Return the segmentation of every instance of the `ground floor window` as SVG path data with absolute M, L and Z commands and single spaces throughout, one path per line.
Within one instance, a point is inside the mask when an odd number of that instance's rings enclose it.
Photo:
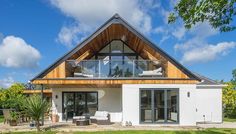
M 140 122 L 143 123 L 176 123 L 178 122 L 179 112 L 178 113 L 179 104 L 178 100 L 179 96 L 179 90 L 177 89 L 141 89 L 140 92 Z
M 80 116 L 85 114 L 94 115 L 98 108 L 98 93 L 96 92 L 63 92 L 62 95 L 63 99 L 62 100 L 63 107 L 62 105 L 63 113 L 63 118 L 66 119 L 70 119 L 74 117 L 72 116 Z

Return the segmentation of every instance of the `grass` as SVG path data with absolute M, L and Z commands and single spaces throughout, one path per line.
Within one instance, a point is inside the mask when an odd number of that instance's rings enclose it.
M 109 131 L 93 132 L 75 132 L 72 134 L 236 134 L 236 129 L 222 129 L 216 128 L 212 128 L 210 129 L 195 131 L 192 130 L 188 131 L 154 131 L 148 130 L 138 131 L 140 130 L 134 131 L 136 130 L 128 131 Z M 13 134 L 55 134 L 58 132 L 52 131 L 48 131 L 39 133 L 35 132 L 16 132 Z
M 226 118 L 225 116 L 224 121 L 227 122 L 236 122 L 236 118 Z
M 4 118 L 3 115 L 0 115 L 0 123 L 4 122 Z

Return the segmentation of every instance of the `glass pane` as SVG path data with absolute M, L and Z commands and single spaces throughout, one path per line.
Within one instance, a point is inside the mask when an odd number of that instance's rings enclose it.
M 111 72 L 110 77 L 123 77 L 123 70 L 122 69 L 123 63 L 122 58 L 123 60 L 122 56 L 111 56 Z
M 64 118 L 67 119 L 71 119 L 74 115 L 74 94 L 72 93 L 64 93 L 64 101 L 63 99 L 64 105 L 63 103 L 64 111 Z
M 85 103 L 86 105 L 85 93 L 75 93 L 75 114 L 76 116 L 80 116 L 84 114 L 85 112 L 86 114 L 86 108 L 85 110 L 86 106 Z
M 124 53 L 134 53 L 134 51 L 130 49 L 127 45 L 124 44 Z
M 77 66 L 78 66 L 74 74 L 75 77 L 87 77 L 91 78 L 93 77 L 97 77 L 98 73 L 97 75 L 98 65 L 98 61 L 92 60 L 85 60 L 80 62 L 79 62 Z
M 148 69 L 148 62 L 143 60 L 144 61 L 140 60 L 142 61 L 135 61 L 135 76 L 138 77 L 142 77 L 146 75 L 143 75 L 145 70 L 146 72 Z
M 136 58 L 136 56 L 124 56 L 124 66 L 123 64 L 124 77 L 132 77 L 133 75 L 133 66 L 134 62 L 133 62 Z
M 123 53 L 123 42 L 119 41 L 112 41 L 111 44 L 111 53 Z
M 164 103 L 165 101 L 164 96 L 165 98 L 164 94 L 164 90 L 155 90 L 154 93 L 154 122 L 164 122 L 165 120 L 165 108 Z
M 109 44 L 103 48 L 99 53 L 111 53 L 109 51 L 109 47 L 110 45 Z
M 108 77 L 110 73 L 110 65 L 109 56 L 98 56 L 98 60 L 100 60 L 100 77 Z
M 168 90 L 167 93 L 167 122 L 177 122 L 178 120 L 178 108 L 177 103 L 178 105 L 177 100 L 178 102 L 177 98 L 178 94 L 177 90 Z
M 97 93 L 87 93 L 87 109 L 88 111 L 87 112 L 91 115 L 93 116 L 97 110 L 98 109 L 98 105 L 96 104 L 98 104 L 97 100 L 98 98 Z
M 151 98 L 151 90 L 141 90 L 141 96 L 140 94 L 141 98 L 141 122 L 147 122 L 151 123 L 152 121 L 152 113 Z

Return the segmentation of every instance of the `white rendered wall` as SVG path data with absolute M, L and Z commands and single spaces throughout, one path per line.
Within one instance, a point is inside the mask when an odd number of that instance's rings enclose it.
M 52 109 L 54 114 L 58 114 L 59 116 L 59 121 L 62 121 L 62 92 L 81 91 L 98 91 L 98 110 L 101 111 L 107 111 L 110 113 L 111 121 L 114 122 L 121 122 L 122 120 L 122 90 L 119 88 L 53 88 L 52 91 Z M 56 99 L 55 97 L 57 94 L 58 98 Z
M 123 124 L 125 124 L 127 120 L 128 121 L 132 122 L 132 125 L 143 125 L 139 123 L 140 116 L 139 113 L 139 94 L 140 88 L 154 88 L 152 89 L 159 88 L 179 88 L 179 124 L 176 125 L 188 126 L 192 126 L 196 125 L 196 121 L 195 116 L 196 113 L 195 96 L 196 85 L 184 84 L 124 84 L 122 87 L 122 97 L 123 117 Z M 188 92 L 190 93 L 190 97 L 187 96 Z
M 203 87 L 198 87 L 196 90 L 196 106 L 197 110 L 196 115 L 196 121 L 199 122 L 208 122 L 221 123 L 222 121 L 222 88 L 220 87 L 216 88 L 210 87 L 201 88 Z M 204 117 L 205 115 L 205 119 Z

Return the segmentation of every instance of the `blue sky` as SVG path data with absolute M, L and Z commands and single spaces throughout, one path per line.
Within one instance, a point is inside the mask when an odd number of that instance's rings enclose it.
M 192 30 L 185 30 L 180 19 L 177 23 L 171 25 L 167 24 L 167 17 L 170 11 L 172 11 L 175 1 L 173 0 L 166 2 L 162 1 L 146 0 L 142 1 L 136 0 L 112 0 L 108 1 L 104 0 L 38 0 L 31 1 L 7 0 L 1 0 L 0 5 L 0 86 L 5 88 L 15 82 L 26 82 L 38 73 L 54 62 L 58 58 L 74 47 L 108 19 L 115 13 L 118 13 L 139 31 L 149 38 L 153 42 L 192 71 L 204 75 L 213 79 L 222 80 L 230 80 L 232 71 L 236 66 L 236 31 L 225 33 L 221 33 L 217 30 L 211 28 L 208 23 L 197 24 Z

